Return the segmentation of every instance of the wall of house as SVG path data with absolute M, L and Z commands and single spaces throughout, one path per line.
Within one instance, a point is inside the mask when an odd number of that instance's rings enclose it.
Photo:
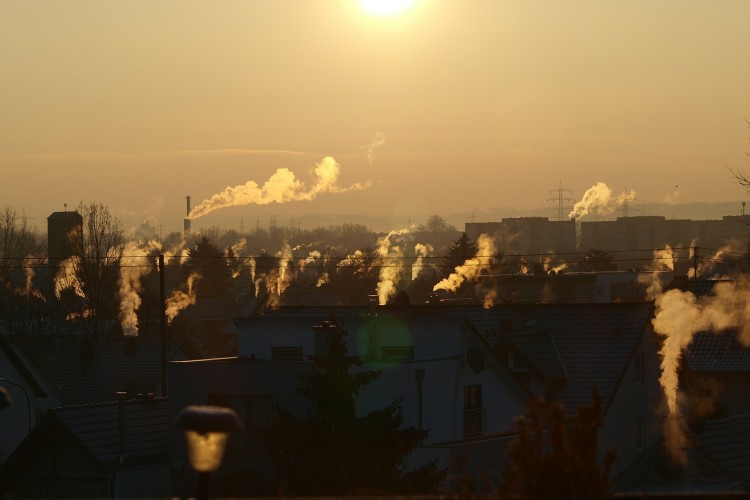
M 58 497 L 69 498 L 92 497 L 110 497 L 110 487 L 108 481 L 87 457 L 82 454 L 72 441 L 62 436 L 48 440 L 34 459 L 19 475 L 13 494 L 17 497 L 46 498 Z
M 610 448 L 616 448 L 618 456 L 613 465 L 611 476 L 613 478 L 642 458 L 645 451 L 660 439 L 662 434 L 663 416 L 663 398 L 658 381 L 660 374 L 656 335 L 649 329 L 642 338 L 641 344 L 637 346 L 618 388 L 616 395 L 612 401 L 599 435 L 601 456 Z M 642 376 L 637 376 L 640 372 L 638 356 L 642 356 Z M 643 439 L 639 442 L 639 426 L 643 433 Z
M 0 381 L 0 385 L 6 389 L 14 405 L 0 411 L 0 464 L 2 464 L 5 460 L 27 435 L 36 422 L 36 400 L 32 389 L 0 349 L 0 376 L 15 384 Z
M 115 498 L 132 498 L 155 497 L 167 498 L 172 496 L 170 476 L 170 468 L 169 464 L 156 464 L 142 467 L 123 469 L 118 471 L 113 479 L 113 493 Z

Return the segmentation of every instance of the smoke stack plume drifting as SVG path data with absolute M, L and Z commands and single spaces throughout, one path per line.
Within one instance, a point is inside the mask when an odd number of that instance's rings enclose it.
M 668 448 L 676 460 L 684 463 L 685 457 L 684 445 L 686 438 L 678 432 L 681 427 L 675 424 L 675 419 L 679 418 L 678 392 L 679 384 L 679 369 L 684 350 L 691 344 L 695 334 L 702 331 L 719 332 L 732 328 L 740 329 L 740 340 L 745 346 L 750 346 L 750 290 L 750 283 L 746 278 L 736 283 L 724 282 L 715 284 L 712 294 L 698 298 L 691 293 L 678 290 L 670 290 L 656 298 L 655 304 L 656 309 L 653 321 L 654 331 L 665 339 L 659 353 L 662 359 L 660 380 L 669 412 L 665 432 Z
M 603 215 L 607 215 L 612 213 L 617 208 L 628 202 L 634 201 L 636 195 L 634 191 L 628 190 L 619 195 L 616 199 L 612 199 L 613 190 L 602 182 L 598 182 L 586 191 L 580 201 L 576 203 L 568 216 L 577 220 L 593 211 Z
M 189 235 L 191 231 L 191 223 L 190 219 L 191 205 L 191 199 L 189 195 L 186 198 L 186 217 L 183 222 L 184 223 L 183 227 L 183 231 L 185 236 Z
M 262 205 L 273 203 L 284 203 L 294 201 L 310 201 L 322 193 L 341 193 L 353 190 L 360 190 L 369 187 L 369 183 L 356 183 L 346 187 L 336 185 L 340 171 L 340 166 L 333 157 L 326 157 L 317 163 L 313 171 L 313 184 L 309 188 L 296 177 L 294 173 L 285 168 L 280 168 L 261 186 L 254 181 L 248 181 L 244 184 L 226 188 L 221 192 L 214 195 L 198 204 L 188 215 L 187 220 L 192 220 L 206 215 L 218 209 L 229 207 L 255 204 Z
M 466 260 L 463 265 L 456 267 L 454 272 L 449 277 L 442 280 L 433 287 L 433 291 L 444 290 L 454 292 L 459 288 L 464 281 L 471 280 L 477 276 L 484 270 L 489 269 L 496 251 L 494 240 L 486 234 L 482 233 L 478 238 L 477 243 L 478 249 L 475 257 Z

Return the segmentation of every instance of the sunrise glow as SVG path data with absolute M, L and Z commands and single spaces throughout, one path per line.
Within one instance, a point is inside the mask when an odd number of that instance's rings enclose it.
M 359 4 L 363 10 L 372 15 L 377 16 L 390 16 L 397 15 L 405 11 L 414 4 L 414 0 L 359 0 Z

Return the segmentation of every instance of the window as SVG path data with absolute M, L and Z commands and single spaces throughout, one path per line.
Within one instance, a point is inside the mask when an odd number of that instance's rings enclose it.
M 301 361 L 303 358 L 303 348 L 300 346 L 276 346 L 272 348 L 272 360 Z
M 464 386 L 464 436 L 480 434 L 484 432 L 485 416 L 486 412 L 482 402 L 482 388 L 481 384 L 470 385 Z
M 274 406 L 273 396 L 269 394 L 216 393 L 210 393 L 208 400 L 209 404 L 233 409 L 237 413 L 243 428 L 241 433 L 231 438 L 228 445 L 227 456 L 237 458 L 251 456 L 263 455 L 261 442 L 258 437 L 257 431 L 270 425 L 272 419 Z
M 383 361 L 407 361 L 414 360 L 414 346 L 383 346 L 382 349 Z

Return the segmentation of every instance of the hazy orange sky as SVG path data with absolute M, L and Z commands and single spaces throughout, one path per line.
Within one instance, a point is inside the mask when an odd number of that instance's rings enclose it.
M 595 182 L 605 182 L 617 192 L 630 187 L 642 203 L 745 200 L 746 196 L 725 166 L 750 170 L 750 127 L 750 2 L 743 0 L 580 1 L 420 0 L 399 16 L 380 18 L 363 12 L 356 0 L 181 1 L 0 1 L 0 169 L 2 173 L 2 202 L 40 221 L 67 203 L 100 201 L 130 224 L 151 215 L 169 230 L 180 229 L 188 193 L 196 203 L 227 187 L 253 180 L 261 184 L 278 168 L 286 167 L 307 183 L 317 161 L 332 155 L 341 165 L 340 185 L 371 181 L 369 189 L 317 196 L 314 200 L 277 206 L 279 215 L 303 217 L 314 212 L 382 215 L 403 222 L 431 213 L 447 213 L 494 207 L 543 207 L 560 181 L 576 200 Z M 224 214 L 254 222 L 255 208 L 225 209 Z M 368 162 L 367 148 L 379 133 L 385 140 Z M 200 219 L 209 225 L 221 215 L 221 210 Z

